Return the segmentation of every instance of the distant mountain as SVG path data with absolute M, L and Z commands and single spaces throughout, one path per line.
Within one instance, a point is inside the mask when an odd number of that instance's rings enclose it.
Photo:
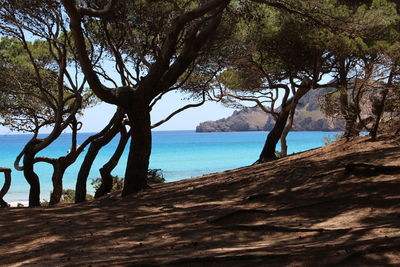
M 320 109 L 318 99 L 321 94 L 325 94 L 331 90 L 331 88 L 323 88 L 325 89 L 312 90 L 305 95 L 299 102 L 296 110 L 293 128 L 294 131 L 339 131 L 344 129 L 345 121 L 325 117 L 325 116 Z M 271 115 L 265 113 L 258 107 L 251 108 L 247 108 L 239 111 L 234 111 L 231 116 L 215 121 L 208 121 L 200 123 L 196 128 L 196 132 L 220 132 L 243 131 L 268 131 L 272 129 L 275 122 Z

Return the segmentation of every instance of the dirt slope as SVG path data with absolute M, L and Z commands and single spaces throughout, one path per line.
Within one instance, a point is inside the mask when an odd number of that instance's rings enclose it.
M 358 170 L 354 173 L 346 173 L 344 166 L 350 163 L 364 163 L 400 166 L 400 139 L 386 136 L 373 143 L 361 138 L 349 143 L 336 143 L 323 148 L 292 156 L 282 160 L 187 180 L 155 186 L 135 196 L 123 199 L 113 196 L 82 205 L 50 208 L 20 209 L 14 208 L 0 211 L 0 266 L 14 266 L 34 264 L 38 266 L 119 266 L 123 265 L 144 266 L 250 266 L 321 266 L 326 265 L 349 266 L 360 265 L 365 266 L 400 265 L 400 173 L 383 174 L 373 173 L 368 169 Z

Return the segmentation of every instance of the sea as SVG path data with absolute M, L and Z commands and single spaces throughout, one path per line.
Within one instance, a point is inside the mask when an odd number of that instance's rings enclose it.
M 171 182 L 189 178 L 200 177 L 206 174 L 213 173 L 250 165 L 256 161 L 263 146 L 268 132 L 234 132 L 200 133 L 193 131 L 154 131 L 152 152 L 150 160 L 150 168 L 161 169 L 167 182 Z M 303 151 L 323 146 L 326 138 L 333 139 L 339 132 L 290 132 L 287 138 L 289 154 Z M 14 160 L 31 136 L 27 134 L 9 134 L 0 136 L 0 167 L 13 168 Z M 29 186 L 22 173 L 13 169 L 12 174 L 12 183 L 9 191 L 4 200 L 10 203 L 26 202 L 28 198 Z M 88 193 L 93 193 L 94 190 L 90 184 L 92 179 L 100 177 L 99 170 L 109 159 L 117 145 L 119 137 L 118 136 L 100 151 L 91 170 L 88 181 Z M 55 142 L 37 155 L 56 158 L 64 155 L 68 152 L 71 142 L 71 134 L 64 133 Z M 52 167 L 47 163 L 37 163 L 34 168 L 40 178 L 41 188 L 41 199 L 48 200 L 52 187 L 51 181 Z M 77 175 L 87 149 L 85 150 L 74 164 L 67 169 L 63 181 L 64 189 L 74 189 Z M 124 176 L 128 150 L 126 149 L 118 165 L 113 171 L 113 175 Z M 79 133 L 78 138 L 78 144 L 81 143 L 94 133 Z M 0 189 L 5 178 L 0 173 Z

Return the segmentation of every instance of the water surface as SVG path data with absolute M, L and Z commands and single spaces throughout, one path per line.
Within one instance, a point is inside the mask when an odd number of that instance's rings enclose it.
M 268 132 L 236 132 L 214 133 L 197 133 L 193 131 L 154 131 L 153 136 L 153 147 L 150 162 L 150 168 L 162 169 L 167 181 L 176 181 L 182 179 L 200 176 L 206 174 L 250 165 L 256 161 L 266 138 Z M 288 136 L 288 154 L 298 152 L 322 146 L 324 137 L 329 136 L 334 136 L 337 132 L 291 132 Z M 29 139 L 30 135 L 10 135 L 0 135 L 0 167 L 7 167 L 12 168 L 15 158 Z M 29 186 L 20 171 L 12 170 L 12 184 L 8 194 L 6 195 L 5 200 L 10 202 L 21 201 L 26 201 L 28 197 Z M 88 191 L 93 192 L 89 182 L 94 178 L 100 177 L 98 170 L 106 163 L 114 151 L 118 141 L 118 137 L 101 150 L 91 170 L 88 181 Z M 62 134 L 59 139 L 39 154 L 40 156 L 55 157 L 65 155 L 69 148 L 71 140 L 71 134 Z M 48 199 L 51 188 L 51 176 L 52 170 L 51 166 L 45 163 L 35 164 L 35 169 L 40 178 L 41 186 L 41 199 Z M 68 168 L 64 177 L 64 188 L 74 188 L 77 174 L 85 153 L 82 153 L 77 162 Z M 123 178 L 127 157 L 127 149 L 113 173 Z M 80 133 L 78 137 L 78 143 L 82 143 L 92 133 Z M 0 185 L 4 178 L 0 177 Z

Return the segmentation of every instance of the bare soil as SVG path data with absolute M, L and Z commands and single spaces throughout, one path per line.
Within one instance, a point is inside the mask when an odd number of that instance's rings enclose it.
M 154 186 L 136 195 L 125 198 L 112 194 L 104 198 L 80 205 L 34 208 L 12 208 L 0 210 L 0 266 L 162 266 L 365 266 L 400 266 L 400 171 L 383 172 L 362 167 L 346 171 L 346 164 L 363 163 L 388 166 L 400 166 L 400 137 L 382 136 L 375 142 L 369 142 L 367 136 L 348 143 L 340 141 L 322 148 L 305 152 L 272 162 L 186 180 Z

